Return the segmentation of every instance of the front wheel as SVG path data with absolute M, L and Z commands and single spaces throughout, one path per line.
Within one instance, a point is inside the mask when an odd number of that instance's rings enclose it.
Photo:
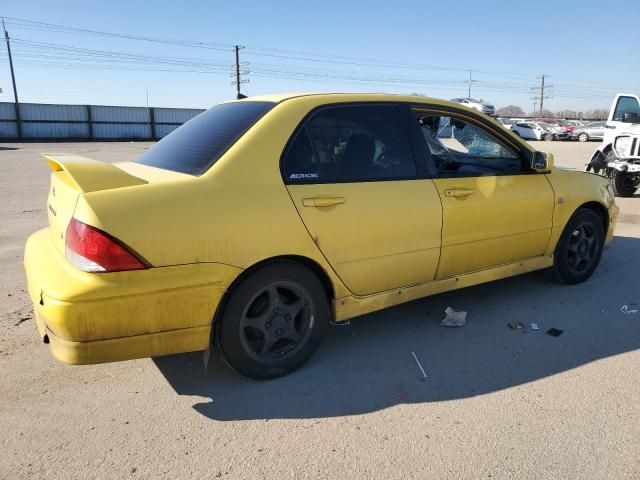
M 578 210 L 571 218 L 565 228 L 556 248 L 554 263 L 554 273 L 557 279 L 567 284 L 575 284 L 583 282 L 589 278 L 598 266 L 604 245 L 605 233 L 602 218 L 592 210 L 583 208 Z
M 298 368 L 309 358 L 319 345 L 330 319 L 330 308 L 327 294 L 320 280 L 309 270 L 298 263 L 285 261 L 263 267 L 250 274 L 232 291 L 220 319 L 219 338 L 220 348 L 228 364 L 239 373 L 252 379 L 268 379 L 280 377 Z
M 639 184 L 637 176 L 639 174 L 630 174 L 625 172 L 621 172 L 612 168 L 610 174 L 610 181 L 614 191 L 615 196 L 622 197 L 632 197 L 638 188 Z
M 543 139 L 546 141 L 552 141 L 554 138 L 553 134 L 548 133 L 543 135 Z
M 588 134 L 584 133 L 580 133 L 578 136 L 578 141 L 581 142 L 585 142 L 589 140 L 589 138 Z

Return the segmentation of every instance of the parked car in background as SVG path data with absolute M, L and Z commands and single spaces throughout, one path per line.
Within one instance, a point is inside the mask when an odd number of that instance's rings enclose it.
M 497 122 L 501 124 L 504 128 L 509 130 L 517 121 L 517 120 L 506 118 L 498 117 L 500 118 L 496 118 Z
M 584 142 L 592 140 L 602 140 L 604 137 L 605 123 L 603 120 L 598 122 L 592 122 L 578 128 L 571 133 L 570 138 L 573 140 L 577 140 L 581 142 Z
M 569 139 L 571 134 L 576 127 L 566 125 L 563 121 L 557 121 L 549 124 L 550 130 L 553 134 L 552 140 L 565 140 Z
M 587 122 L 585 122 L 578 120 L 566 120 L 566 122 L 570 125 L 574 126 L 576 128 L 580 128 L 586 125 Z
M 524 139 L 531 140 L 553 140 L 554 133 L 552 131 L 550 125 L 543 122 L 538 122 L 528 121 L 526 122 L 519 122 L 512 125 L 511 130 L 517 135 Z
M 450 101 L 461 104 L 467 107 L 475 109 L 481 112 L 491 116 L 495 116 L 495 109 L 494 105 L 488 104 L 482 100 L 478 100 L 471 98 L 455 98 Z

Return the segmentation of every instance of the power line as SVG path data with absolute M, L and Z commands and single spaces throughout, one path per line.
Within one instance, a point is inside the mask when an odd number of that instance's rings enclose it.
M 540 104 L 540 113 L 542 113 L 544 106 L 544 100 L 547 99 L 553 98 L 548 92 L 549 87 L 550 89 L 554 85 L 545 85 L 545 79 L 549 76 L 544 74 L 536 77 L 542 81 L 540 87 L 532 87 L 531 90 L 539 94 L 530 97 L 535 102 L 539 100 Z M 547 92 L 545 95 L 545 88 L 547 88 Z
M 469 77 L 467 81 L 466 82 L 468 85 L 468 98 L 471 98 L 471 89 L 472 83 L 474 83 L 478 81 L 476 80 L 472 80 L 472 72 L 473 71 L 469 70 Z
M 181 47 L 207 49 L 236 54 L 236 61 L 233 68 L 223 61 L 175 56 L 167 57 L 120 52 L 111 50 L 98 50 L 23 39 L 12 38 L 20 67 L 28 67 L 93 70 L 199 73 L 204 74 L 230 74 L 235 77 L 236 94 L 240 94 L 240 84 L 248 82 L 246 64 L 239 59 L 240 46 L 224 43 L 173 39 L 115 33 L 16 18 L 6 17 L 12 28 L 78 35 L 87 35 L 134 41 L 161 43 Z M 507 91 L 519 94 L 530 93 L 525 83 L 533 76 L 509 72 L 492 72 L 466 68 L 383 61 L 363 58 L 303 52 L 265 47 L 247 47 L 243 54 L 267 58 L 276 58 L 296 62 L 298 65 L 280 65 L 253 63 L 252 74 L 258 78 L 271 78 L 302 81 L 329 82 L 344 82 L 356 84 L 426 87 L 432 90 L 461 84 L 461 79 L 430 79 L 423 76 L 406 76 L 394 74 L 380 74 L 380 69 L 427 71 L 469 72 L 468 93 L 470 97 L 472 83 L 478 90 L 491 91 Z M 617 91 L 621 87 L 608 87 L 575 83 L 562 83 L 556 96 L 563 98 L 611 97 L 603 94 L 608 90 Z M 471 77 L 474 73 L 481 76 L 507 79 L 512 81 L 479 80 Z M 541 90 L 540 97 L 551 98 L 546 84 L 547 92 Z M 334 70 L 319 65 L 336 65 L 342 68 Z M 348 71 L 347 66 L 358 68 L 355 72 Z M 360 67 L 367 67 L 376 71 L 368 71 Z M 319 66 L 312 68 L 307 62 Z
M 371 59 L 330 54 L 322 54 L 289 50 L 258 46 L 248 46 L 245 54 L 250 55 L 309 62 L 314 62 L 356 66 L 367 66 L 377 68 L 385 68 L 469 72 L 469 67 L 457 67 L 386 61 L 382 62 L 378 59 Z M 18 28 L 48 31 L 59 33 L 101 36 L 121 39 L 160 43 L 185 47 L 211 49 L 227 52 L 233 52 L 236 45 L 227 43 L 190 40 L 181 40 L 101 31 L 87 28 L 75 27 L 12 17 L 4 17 L 12 25 Z M 477 69 L 472 70 L 477 73 L 486 75 L 526 81 L 531 78 L 534 74 L 507 72 L 490 72 Z M 611 88 L 618 91 L 621 86 L 601 87 L 595 87 L 594 84 L 583 85 L 587 88 Z
M 14 95 L 14 103 L 16 122 L 18 138 L 22 138 L 22 124 L 20 114 L 20 109 L 17 89 L 13 62 L 9 35 L 6 29 L 4 20 L 3 18 L 2 24 L 6 43 L 7 53 L 9 61 L 13 89 Z

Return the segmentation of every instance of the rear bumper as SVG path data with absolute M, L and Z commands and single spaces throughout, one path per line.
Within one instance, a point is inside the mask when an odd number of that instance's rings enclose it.
M 241 270 L 237 268 L 220 264 L 195 264 L 126 272 L 102 273 L 81 272 L 67 262 L 51 240 L 48 228 L 33 234 L 27 241 L 24 259 L 30 297 L 33 303 L 37 326 L 41 337 L 49 340 L 54 356 L 65 363 L 78 364 L 99 363 L 206 349 L 209 344 L 213 316 L 225 291 Z
M 210 338 L 211 326 L 196 327 L 134 336 L 85 342 L 73 342 L 56 336 L 40 321 L 54 357 L 64 363 L 75 365 L 102 363 L 157 356 L 194 351 L 203 350 L 208 347 Z

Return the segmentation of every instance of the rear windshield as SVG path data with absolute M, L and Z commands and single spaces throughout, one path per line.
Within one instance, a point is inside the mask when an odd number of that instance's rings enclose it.
M 273 107 L 273 102 L 243 101 L 219 104 L 198 115 L 165 137 L 139 157 L 136 162 L 154 167 L 195 175 L 200 175 L 205 172 L 255 123 Z

